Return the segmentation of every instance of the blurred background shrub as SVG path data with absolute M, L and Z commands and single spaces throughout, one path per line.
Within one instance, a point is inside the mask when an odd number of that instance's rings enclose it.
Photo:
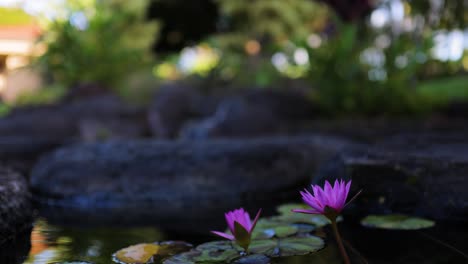
M 69 0 L 61 1 L 60 12 L 52 17 L 46 13 L 42 13 L 45 31 L 39 42 L 46 46 L 45 52 L 37 61 L 51 87 L 71 87 L 81 83 L 97 83 L 110 88 L 126 97 L 144 101 L 162 82 L 186 79 L 201 81 L 203 87 L 222 90 L 226 87 L 257 87 L 287 89 L 298 86 L 308 91 L 311 100 L 330 116 L 353 115 L 405 115 L 425 113 L 454 101 L 466 100 L 468 93 L 468 30 L 466 26 L 468 19 L 467 2 L 463 0 L 431 0 L 382 0 L 378 1 L 360 0 L 197 0 L 192 1 L 172 0 L 132 1 Z
M 46 76 L 57 82 L 67 86 L 72 86 L 81 83 L 96 83 L 109 87 L 116 87 L 124 77 L 152 63 L 151 47 L 156 40 L 158 28 L 157 22 L 147 20 L 145 14 L 148 7 L 148 1 L 141 0 L 137 1 L 112 0 L 106 1 L 83 1 L 76 0 L 65 2 L 63 18 L 57 18 L 50 21 L 44 34 L 39 41 L 47 47 L 46 51 L 37 61 Z

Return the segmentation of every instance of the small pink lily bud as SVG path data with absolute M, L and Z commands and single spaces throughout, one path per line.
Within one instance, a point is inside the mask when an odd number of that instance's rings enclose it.
M 254 220 L 252 222 L 248 212 L 241 208 L 229 212 L 225 214 L 225 218 L 228 225 L 229 230 L 231 234 L 217 231 L 210 231 L 214 234 L 230 240 L 234 241 L 246 251 L 247 251 L 250 244 L 251 238 L 252 233 L 255 227 L 261 213 L 261 208 L 258 212 Z

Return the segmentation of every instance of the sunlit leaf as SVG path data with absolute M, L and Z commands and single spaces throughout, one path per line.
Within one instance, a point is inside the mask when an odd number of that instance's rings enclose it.
M 361 220 L 361 224 L 366 227 L 386 229 L 401 230 L 414 230 L 428 228 L 435 226 L 435 222 L 433 221 L 421 218 L 408 216 L 399 214 L 395 214 L 393 215 L 381 215 L 383 216 L 375 215 L 371 215 Z
M 119 263 L 129 264 L 136 263 L 153 263 L 153 256 L 157 254 L 161 246 L 154 244 L 137 244 L 117 251 L 114 255 L 114 260 Z
M 113 256 L 114 262 L 126 264 L 135 263 L 152 263 L 156 260 L 160 261 L 161 260 L 170 256 L 184 252 L 189 250 L 193 247 L 191 244 L 181 241 L 164 241 L 166 242 L 147 244 L 139 244 L 128 247 L 120 250 L 116 252 Z

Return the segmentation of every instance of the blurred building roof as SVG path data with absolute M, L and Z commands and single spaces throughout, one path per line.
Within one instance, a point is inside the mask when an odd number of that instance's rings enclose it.
M 41 34 L 41 30 L 39 26 L 34 24 L 31 24 L 27 25 L 6 25 L 4 26 L 0 25 L 0 40 L 35 40 Z

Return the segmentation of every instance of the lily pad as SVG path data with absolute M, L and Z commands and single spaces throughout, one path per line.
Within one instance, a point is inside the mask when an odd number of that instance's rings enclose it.
M 120 250 L 116 252 L 113 256 L 114 261 L 118 263 L 128 264 L 141 263 L 153 263 L 153 256 L 157 254 L 161 246 L 154 244 L 141 244 L 133 245 L 126 248 Z
M 228 241 L 214 241 L 206 243 L 200 245 L 193 250 L 176 255 L 169 258 L 163 261 L 164 264 L 177 264 L 206 263 L 228 263 L 240 257 L 240 252 L 232 246 L 232 242 Z
M 235 249 L 230 241 L 215 241 L 199 245 L 196 250 L 200 252 L 201 254 L 192 258 L 196 263 L 203 262 L 229 262 L 239 257 L 240 255 L 239 251 Z
M 80 261 L 69 261 L 67 262 L 55 262 L 50 264 L 93 264 L 92 262 Z
M 317 227 L 322 227 L 331 223 L 326 217 L 322 215 L 318 215 L 306 214 L 292 212 L 293 209 L 310 209 L 310 207 L 304 204 L 286 204 L 278 207 L 277 210 L 281 215 L 273 218 L 273 219 L 278 221 L 290 223 L 294 223 L 311 224 Z
M 298 226 L 291 224 L 276 221 L 269 219 L 263 219 L 258 222 L 254 231 L 252 235 L 253 239 L 261 240 L 276 237 L 280 238 L 290 236 L 296 234 L 299 230 Z
M 248 255 L 244 257 L 242 257 L 234 262 L 232 263 L 235 264 L 269 264 L 270 262 L 270 258 L 264 255 L 259 254 L 256 254 L 252 255 Z
M 366 227 L 386 229 L 399 230 L 414 230 L 428 228 L 435 226 L 435 222 L 427 219 L 398 214 L 394 214 L 392 215 L 370 215 L 361 220 L 361 224 Z
M 318 237 L 309 235 L 310 236 L 298 237 L 289 237 L 280 239 L 260 240 L 253 241 L 250 247 L 250 251 L 257 254 L 263 254 L 270 257 L 283 257 L 290 256 L 305 255 L 317 251 L 321 249 L 325 246 L 324 240 Z

